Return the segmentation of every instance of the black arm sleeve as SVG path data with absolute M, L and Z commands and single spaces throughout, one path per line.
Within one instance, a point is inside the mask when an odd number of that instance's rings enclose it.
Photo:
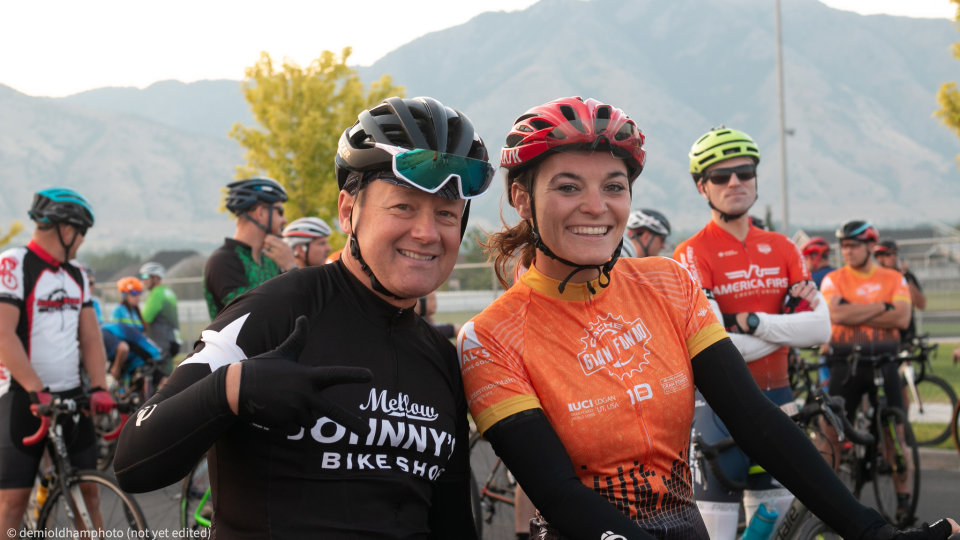
M 708 403 L 727 427 L 741 449 L 773 476 L 819 518 L 846 539 L 855 540 L 871 537 L 886 523 L 878 513 L 857 501 L 829 466 L 801 429 L 760 391 L 739 352 L 729 339 L 724 339 L 709 347 L 692 359 L 695 384 Z
M 477 532 L 475 528 L 470 493 L 469 479 L 453 482 L 438 482 L 431 499 L 431 507 L 429 512 L 428 521 L 431 533 L 428 539 L 433 540 L 449 539 L 478 540 Z
M 541 410 L 533 409 L 518 413 L 502 420 L 487 430 L 485 434 L 497 454 L 514 474 L 527 495 L 548 522 L 570 540 L 597 540 L 609 531 L 620 535 L 627 540 L 654 540 L 653 536 L 646 532 L 602 497 L 585 486 L 576 475 L 574 467 L 560 439 Z
M 131 417 L 121 432 L 114 463 L 117 478 L 121 488 L 131 494 L 152 491 L 179 481 L 185 476 L 222 433 L 238 419 L 230 410 L 226 397 L 226 365 L 211 374 L 208 365 L 184 365 L 175 370 L 168 383 Z

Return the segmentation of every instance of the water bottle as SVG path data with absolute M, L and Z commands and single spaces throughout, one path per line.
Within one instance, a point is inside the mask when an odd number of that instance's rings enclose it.
M 742 536 L 742 540 L 768 540 L 772 533 L 778 516 L 778 512 L 775 506 L 762 503 L 758 508 Z

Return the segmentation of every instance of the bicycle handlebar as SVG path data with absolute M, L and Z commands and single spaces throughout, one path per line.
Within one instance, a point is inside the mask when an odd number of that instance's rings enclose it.
M 86 409 L 89 405 L 87 398 L 67 399 L 54 398 L 49 404 L 31 404 L 30 411 L 40 417 L 41 425 L 37 432 L 32 435 L 23 438 L 22 441 L 25 446 L 31 446 L 37 444 L 46 438 L 52 422 L 51 418 L 62 413 L 72 413 L 82 409 Z M 113 407 L 120 411 L 121 420 L 120 424 L 115 430 L 101 435 L 106 441 L 117 439 L 129 416 L 129 405 L 113 403 Z

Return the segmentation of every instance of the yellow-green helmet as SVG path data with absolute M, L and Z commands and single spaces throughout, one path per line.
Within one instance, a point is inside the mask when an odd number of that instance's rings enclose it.
M 707 133 L 700 137 L 693 145 L 689 154 L 691 174 L 695 182 L 698 182 L 704 170 L 714 163 L 735 157 L 744 156 L 752 158 L 757 165 L 760 161 L 760 154 L 757 145 L 749 135 L 741 131 L 726 128 L 722 125 L 718 128 L 713 128 Z

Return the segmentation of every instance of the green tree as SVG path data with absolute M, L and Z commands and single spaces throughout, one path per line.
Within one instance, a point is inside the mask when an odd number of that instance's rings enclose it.
M 8 232 L 0 237 L 0 250 L 4 247 L 18 234 L 23 231 L 23 224 L 19 221 L 14 221 L 10 226 Z
M 948 82 L 942 84 L 937 94 L 937 101 L 941 107 L 933 114 L 940 118 L 942 123 L 960 136 L 960 93 L 955 82 Z M 954 21 L 960 24 L 960 0 L 950 0 L 956 7 L 956 12 L 954 17 Z M 960 59 L 960 42 L 956 42 L 951 48 L 951 52 L 956 59 Z M 960 161 L 960 155 L 957 160 Z
M 237 178 L 243 178 L 263 174 L 278 180 L 288 191 L 291 198 L 285 207 L 289 221 L 306 216 L 318 216 L 332 224 L 336 222 L 338 191 L 334 171 L 334 158 L 339 138 L 344 130 L 356 122 L 358 113 L 391 96 L 403 96 L 405 88 L 393 85 L 391 76 L 385 75 L 365 89 L 356 71 L 346 64 L 352 51 L 348 46 L 338 55 L 327 50 L 305 68 L 286 58 L 278 68 L 268 53 L 264 52 L 253 66 L 246 68 L 242 88 L 257 125 L 250 127 L 237 123 L 228 135 L 246 149 L 246 164 L 237 167 Z M 337 248 L 344 242 L 337 234 L 331 243 Z

